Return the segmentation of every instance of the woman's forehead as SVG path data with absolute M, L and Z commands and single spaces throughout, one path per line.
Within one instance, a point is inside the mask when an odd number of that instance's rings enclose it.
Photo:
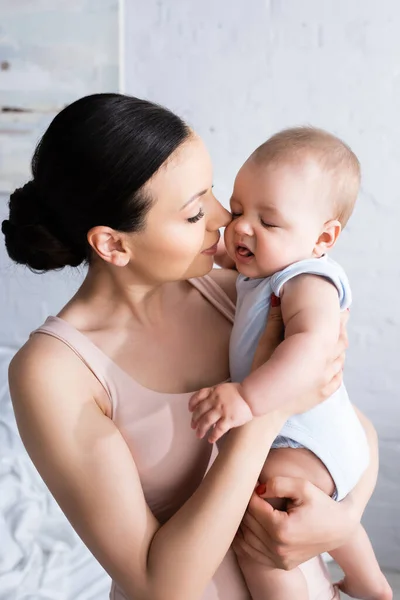
M 156 200 L 179 204 L 180 207 L 194 196 L 211 187 L 213 174 L 211 160 L 210 156 L 203 142 L 200 137 L 194 135 L 187 141 L 181 145 L 151 179 L 146 186 L 148 190 Z

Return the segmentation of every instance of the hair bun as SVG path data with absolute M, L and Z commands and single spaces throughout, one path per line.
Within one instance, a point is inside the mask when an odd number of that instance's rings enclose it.
M 9 205 L 10 212 L 8 220 L 3 220 L 1 229 L 5 237 L 6 248 L 10 258 L 17 263 L 28 266 L 32 270 L 41 272 L 49 270 L 60 269 L 66 266 L 77 266 L 85 260 L 85 252 L 70 248 L 55 230 L 55 226 L 41 201 L 36 183 L 32 180 L 11 194 Z
M 15 226 L 8 220 L 4 220 L 1 227 L 2 233 L 10 238 L 15 232 Z

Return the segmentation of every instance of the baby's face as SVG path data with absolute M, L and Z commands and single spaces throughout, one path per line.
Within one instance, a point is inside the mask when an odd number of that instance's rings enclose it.
M 231 200 L 231 211 L 234 218 L 225 231 L 225 241 L 228 253 L 235 260 L 238 271 L 244 275 L 253 278 L 269 276 L 295 262 L 318 255 L 315 249 L 316 244 L 327 218 L 326 190 L 323 185 L 323 177 L 315 163 L 287 164 L 266 166 L 258 164 L 254 159 L 246 162 L 237 175 Z

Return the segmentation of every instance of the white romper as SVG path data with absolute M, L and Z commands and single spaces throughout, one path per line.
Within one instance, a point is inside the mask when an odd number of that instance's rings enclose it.
M 334 496 L 337 500 L 343 499 L 356 485 L 369 463 L 369 449 L 365 433 L 350 402 L 345 386 L 342 384 L 339 390 L 324 402 L 306 413 L 295 415 L 287 421 L 272 447 L 305 447 L 314 453 L 324 464 L 330 473 L 335 483 L 336 489 Z M 250 372 L 253 359 L 260 337 L 264 330 L 270 306 L 270 297 L 272 293 L 279 297 L 281 288 L 288 280 L 301 274 L 314 274 L 326 278 L 337 288 L 341 310 L 347 309 L 351 303 L 351 291 L 347 277 L 342 268 L 330 258 L 325 256 L 319 259 L 310 259 L 297 262 L 270 277 L 256 279 L 252 279 L 239 275 L 237 283 L 238 298 L 234 325 L 230 342 L 230 369 L 232 381 L 241 382 Z

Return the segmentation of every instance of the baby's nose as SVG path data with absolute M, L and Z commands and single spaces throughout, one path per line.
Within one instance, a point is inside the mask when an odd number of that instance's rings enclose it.
M 250 236 L 253 234 L 253 230 L 251 224 L 248 219 L 247 219 L 242 216 L 243 217 L 238 217 L 234 222 L 235 228 L 235 232 L 240 235 L 245 235 Z

